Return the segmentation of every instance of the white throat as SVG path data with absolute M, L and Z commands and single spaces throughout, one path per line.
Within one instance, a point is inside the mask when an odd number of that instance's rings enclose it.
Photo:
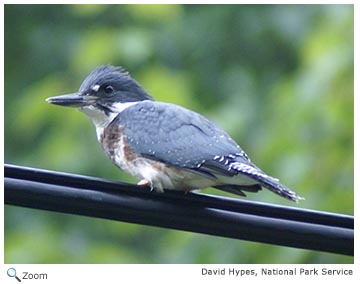
M 92 121 L 96 128 L 96 130 L 98 141 L 100 141 L 101 136 L 104 130 L 114 119 L 117 115 L 127 108 L 139 102 L 129 102 L 125 103 L 116 103 L 112 105 L 110 109 L 113 111 L 107 114 L 102 110 L 91 105 L 78 108 L 78 110 L 86 114 Z

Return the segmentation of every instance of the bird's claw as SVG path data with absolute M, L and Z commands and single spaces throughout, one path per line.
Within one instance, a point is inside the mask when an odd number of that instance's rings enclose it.
M 145 179 L 144 179 L 140 181 L 136 184 L 140 186 L 150 187 L 150 188 L 151 193 L 154 189 L 153 185 L 152 184 L 152 183 Z

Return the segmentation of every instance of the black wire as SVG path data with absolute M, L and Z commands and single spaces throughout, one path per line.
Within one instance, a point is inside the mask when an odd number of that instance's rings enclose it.
M 261 203 L 199 194 L 182 194 L 170 192 L 159 194 L 139 186 L 115 182 L 94 178 L 10 165 L 5 165 L 5 203 L 7 204 L 89 216 L 190 231 L 259 242 L 352 255 L 354 247 L 354 237 L 353 233 L 354 221 L 352 216 Z
M 228 210 L 241 213 L 256 214 L 256 215 L 308 222 L 325 225 L 335 226 L 354 229 L 354 220 L 352 216 L 344 215 L 312 210 L 300 209 L 291 207 L 243 200 L 203 194 L 190 193 L 186 194 L 179 192 L 168 191 L 166 194 L 167 198 L 177 200 L 195 202 L 200 205 L 209 206 L 217 209 Z M 153 192 L 149 193 L 149 189 L 136 185 L 118 182 L 114 182 L 98 178 L 72 174 L 62 173 L 46 170 L 10 165 L 5 165 L 5 176 L 13 178 L 30 180 L 44 183 L 99 190 L 112 190 L 116 192 L 120 191 L 134 194 L 139 193 L 139 196 L 149 194 L 153 197 L 159 195 L 160 199 L 164 195 Z

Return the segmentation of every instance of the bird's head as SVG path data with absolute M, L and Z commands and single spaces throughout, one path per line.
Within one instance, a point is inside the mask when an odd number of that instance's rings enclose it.
M 120 67 L 116 67 L 109 65 L 103 65 L 95 68 L 86 78 L 81 85 L 78 92 L 49 98 L 45 101 L 49 103 L 64 106 L 80 108 L 91 106 L 99 108 L 105 111 L 116 111 L 116 105 L 123 103 L 129 103 L 152 99 L 146 92 L 129 74 L 129 73 Z
M 119 113 L 128 106 L 137 102 L 147 100 L 153 100 L 151 96 L 123 69 L 120 67 L 116 67 L 109 65 L 103 65 L 95 68 L 86 78 L 81 85 L 78 92 L 74 93 L 47 98 L 46 101 L 49 103 L 62 106 L 75 107 L 89 116 L 93 121 L 96 127 L 100 126 L 104 126 L 110 121 Z

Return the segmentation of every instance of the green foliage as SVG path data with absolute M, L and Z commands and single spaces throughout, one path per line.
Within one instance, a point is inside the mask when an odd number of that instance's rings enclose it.
M 354 164 L 354 78 L 353 5 L 104 5 L 5 5 L 5 162 L 16 164 L 96 176 L 135 183 L 135 179 L 121 172 L 107 160 L 96 140 L 94 128 L 86 117 L 75 110 L 51 106 L 45 103 L 45 97 L 76 91 L 84 78 L 95 66 L 108 63 L 123 66 L 158 100 L 176 103 L 204 114 L 230 133 L 249 155 L 255 163 L 307 199 L 295 206 L 304 208 L 349 214 L 353 214 Z M 354 261 L 351 257 L 294 249 L 104 220 L 7 206 L 5 212 L 5 263 L 348 263 Z M 248 199 L 294 205 L 265 190 L 257 194 L 249 194 Z M 212 188 L 204 191 L 220 194 Z

